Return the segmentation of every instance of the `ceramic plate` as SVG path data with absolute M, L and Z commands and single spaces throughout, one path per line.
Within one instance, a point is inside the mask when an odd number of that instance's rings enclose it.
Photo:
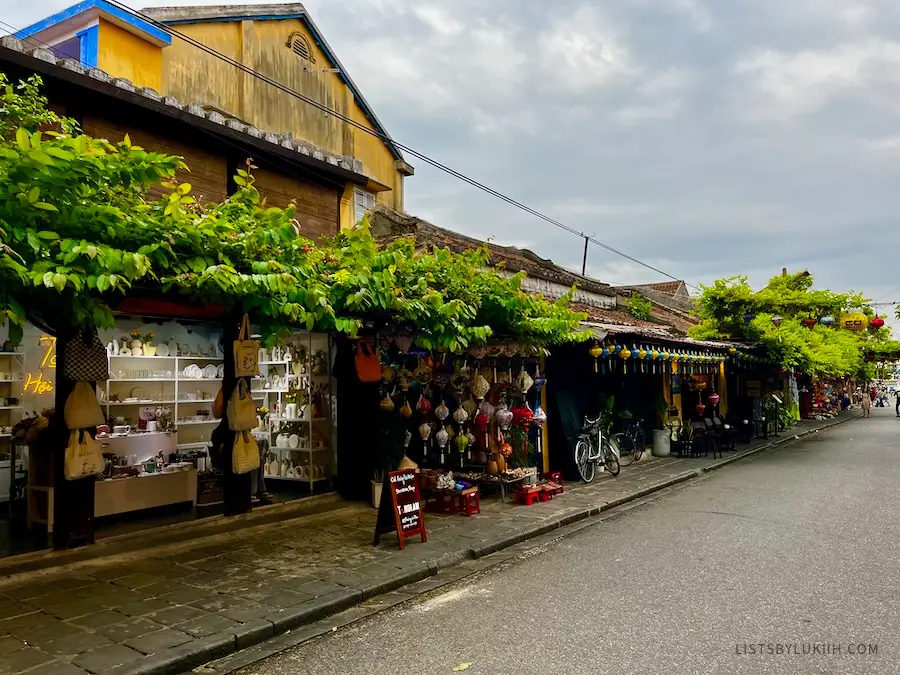
M 185 378 L 190 378 L 191 376 L 191 366 L 187 366 L 183 369 L 182 373 Z
M 220 364 L 217 368 L 217 377 L 220 378 L 224 378 L 224 373 L 225 369 L 223 364 Z
M 299 436 L 296 434 L 292 434 L 288 440 L 288 444 L 290 448 L 295 449 L 299 447 Z
M 203 370 L 203 374 L 206 379 L 215 379 L 217 375 L 217 369 L 215 365 L 210 364 L 206 366 Z
M 156 354 L 161 357 L 165 357 L 169 356 L 169 349 L 167 343 L 162 343 L 157 345 L 157 349 Z

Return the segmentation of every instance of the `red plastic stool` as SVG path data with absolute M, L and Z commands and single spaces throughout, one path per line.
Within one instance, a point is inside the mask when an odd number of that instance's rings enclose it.
M 463 513 L 468 517 L 474 514 L 480 514 L 480 494 L 477 487 L 471 487 L 453 495 L 454 501 L 453 513 Z
M 541 496 L 544 492 L 542 489 L 535 486 L 526 486 L 515 490 L 515 499 L 518 503 L 529 506 L 541 500 Z

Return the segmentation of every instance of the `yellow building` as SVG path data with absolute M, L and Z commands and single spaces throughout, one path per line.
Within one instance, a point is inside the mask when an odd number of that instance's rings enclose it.
M 414 173 L 302 4 L 230 5 L 144 9 L 136 15 L 104 0 L 86 0 L 20 31 L 16 36 L 38 46 L 50 46 L 57 56 L 67 56 L 141 87 L 145 87 L 265 131 L 285 134 L 339 157 L 352 158 L 368 180 L 367 186 L 346 185 L 341 202 L 341 225 L 348 228 L 377 203 L 403 211 L 404 179 Z M 197 41 L 226 57 L 210 54 L 190 41 Z M 261 75 L 263 79 L 240 69 L 230 59 Z M 284 86 L 290 93 L 265 79 Z M 338 114 L 329 114 L 320 105 Z

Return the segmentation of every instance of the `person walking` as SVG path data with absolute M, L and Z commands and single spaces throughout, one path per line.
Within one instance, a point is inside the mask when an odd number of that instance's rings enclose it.
M 869 392 L 867 391 L 863 393 L 861 401 L 861 407 L 863 411 L 863 417 L 870 417 L 871 408 L 872 406 L 872 399 Z
M 896 389 L 894 392 L 895 400 L 895 408 L 896 416 L 900 418 L 900 389 Z

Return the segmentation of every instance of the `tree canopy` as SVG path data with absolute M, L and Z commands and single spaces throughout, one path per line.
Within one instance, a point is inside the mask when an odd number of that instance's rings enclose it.
M 703 339 L 742 339 L 758 344 L 770 360 L 786 370 L 799 371 L 821 377 L 835 377 L 865 373 L 866 354 L 872 352 L 882 355 L 900 351 L 900 345 L 892 340 L 889 328 L 868 329 L 860 333 L 820 324 L 821 317 L 832 316 L 837 320 L 842 313 L 855 310 L 874 315 L 866 305 L 867 299 L 858 292 L 839 293 L 813 288 L 814 278 L 808 271 L 776 276 L 762 289 L 754 291 L 744 276 L 738 276 L 716 281 L 711 286 L 701 286 L 702 293 L 696 304 L 700 324 L 689 331 L 692 337 Z M 804 321 L 816 320 L 814 324 L 805 326 Z
M 583 316 L 568 309 L 568 297 L 552 302 L 521 289 L 523 274 L 508 276 L 488 268 L 488 250 L 417 252 L 411 240 L 399 240 L 383 246 L 374 240 L 365 221 L 356 228 L 316 242 L 304 237 L 293 206 L 269 208 L 256 188 L 250 164 L 233 178 L 239 189 L 224 202 L 199 202 L 193 198 L 190 183 L 174 183 L 176 170 L 188 168 L 181 158 L 150 152 L 125 140 L 116 144 L 81 134 L 76 122 L 49 111 L 37 77 L 13 85 L 0 72 L 0 323 L 10 321 L 12 337 L 18 335 L 29 311 L 68 318 L 74 326 L 112 326 L 112 302 L 125 294 L 159 295 L 197 304 L 217 304 L 251 313 L 268 335 L 295 328 L 356 334 L 366 318 L 381 317 L 414 328 L 422 345 L 457 350 L 500 334 L 539 346 L 584 339 L 590 335 L 577 330 Z M 147 198 L 148 187 L 161 184 L 167 192 L 159 199 Z

